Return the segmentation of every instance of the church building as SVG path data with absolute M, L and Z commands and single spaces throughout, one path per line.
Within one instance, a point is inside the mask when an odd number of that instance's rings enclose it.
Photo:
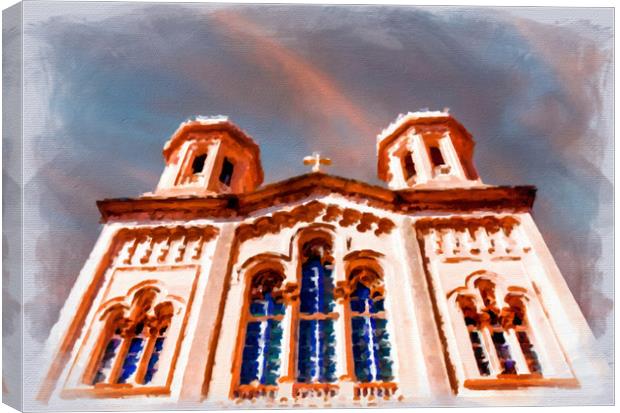
M 103 222 L 102 232 L 71 291 L 47 343 L 38 399 L 50 407 L 79 410 L 206 408 L 520 405 L 553 403 L 580 404 L 606 390 L 611 372 L 596 349 L 596 341 L 531 215 L 536 191 L 533 186 L 493 186 L 482 183 L 473 161 L 474 142 L 470 133 L 447 112 L 429 111 L 401 115 L 376 137 L 377 173 L 385 187 L 327 174 L 321 169 L 330 162 L 318 154 L 305 160 L 313 172 L 264 186 L 259 147 L 247 133 L 224 117 L 198 118 L 182 123 L 163 148 L 165 166 L 156 190 L 135 198 L 108 199 L 97 202 Z

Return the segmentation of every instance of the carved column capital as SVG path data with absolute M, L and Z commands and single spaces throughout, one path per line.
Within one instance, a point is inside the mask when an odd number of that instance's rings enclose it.
M 299 299 L 300 287 L 298 283 L 294 282 L 288 282 L 281 288 L 280 292 L 284 301 L 287 305 L 291 304 L 295 302 Z

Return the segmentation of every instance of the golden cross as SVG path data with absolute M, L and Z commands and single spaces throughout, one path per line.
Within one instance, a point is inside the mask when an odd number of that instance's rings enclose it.
M 332 163 L 331 159 L 325 157 L 321 157 L 320 153 L 314 152 L 311 156 L 307 156 L 303 158 L 304 165 L 312 165 L 312 172 L 320 172 L 320 165 L 331 165 Z

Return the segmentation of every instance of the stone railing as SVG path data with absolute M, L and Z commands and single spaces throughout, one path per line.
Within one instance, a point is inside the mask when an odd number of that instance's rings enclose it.
M 327 400 L 337 395 L 338 394 L 339 386 L 334 384 L 326 383 L 297 383 L 293 385 L 293 397 L 295 400 L 309 398 L 321 398 L 319 399 Z
M 370 383 L 357 383 L 354 388 L 354 400 L 359 400 L 364 399 L 369 400 L 373 400 L 381 398 L 387 400 L 393 397 L 398 389 L 397 384 L 392 382 L 374 382 Z

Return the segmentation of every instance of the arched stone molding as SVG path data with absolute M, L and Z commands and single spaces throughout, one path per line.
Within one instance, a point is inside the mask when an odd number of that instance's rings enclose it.
M 185 322 L 183 315 L 187 307 L 187 301 L 182 297 L 168 292 L 163 282 L 159 280 L 146 279 L 128 288 L 125 294 L 108 299 L 99 306 L 80 350 L 69 374 L 69 379 L 62 393 L 62 397 L 122 397 L 135 394 L 168 394 L 170 384 Z
M 573 387 L 578 385 L 564 357 L 535 294 L 523 287 L 509 284 L 505 278 L 495 273 L 484 270 L 479 270 L 471 273 L 466 277 L 462 286 L 452 290 L 446 296 L 456 342 L 451 352 L 458 353 L 462 362 L 456 365 L 457 373 L 464 387 L 473 390 L 496 389 L 507 389 L 531 386 L 564 386 Z

